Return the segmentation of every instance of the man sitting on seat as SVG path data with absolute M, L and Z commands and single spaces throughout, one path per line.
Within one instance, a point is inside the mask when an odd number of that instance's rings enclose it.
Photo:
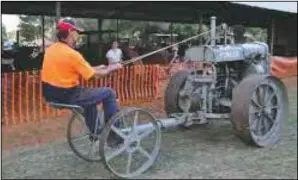
M 92 133 L 94 132 L 95 121 L 97 117 L 97 110 L 96 105 L 102 103 L 103 105 L 105 117 L 105 121 L 109 120 L 118 110 L 118 106 L 116 100 L 116 92 L 110 88 L 103 87 L 99 88 L 87 88 L 79 86 L 80 82 L 80 77 L 83 77 L 86 81 L 94 77 L 99 77 L 104 76 L 117 69 L 122 68 L 122 64 L 115 64 L 111 66 L 106 66 L 102 65 L 94 67 L 91 67 L 89 63 L 85 60 L 81 54 L 73 49 L 74 46 L 78 39 L 79 34 L 82 30 L 77 27 L 74 20 L 70 18 L 66 18 L 58 23 L 57 30 L 57 35 L 58 41 L 47 48 L 45 52 L 41 75 L 43 86 L 43 93 L 46 100 L 52 102 L 70 104 L 82 106 L 84 109 L 84 115 L 86 123 Z

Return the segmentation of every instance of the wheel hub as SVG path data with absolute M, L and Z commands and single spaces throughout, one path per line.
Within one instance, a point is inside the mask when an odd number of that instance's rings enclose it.
M 140 141 L 138 140 L 133 139 L 135 138 L 130 138 L 126 140 L 125 144 L 127 148 L 127 150 L 125 151 L 130 152 L 135 152 L 137 150 L 140 145 Z

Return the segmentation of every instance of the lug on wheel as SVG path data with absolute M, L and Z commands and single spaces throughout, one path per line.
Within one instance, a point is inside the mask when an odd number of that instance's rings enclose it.
M 100 153 L 107 168 L 115 175 L 122 178 L 129 178 L 137 176 L 143 173 L 151 167 L 155 161 L 159 153 L 161 140 L 161 136 L 160 127 L 153 115 L 143 109 L 135 108 L 128 108 L 128 109 L 119 111 L 107 124 L 102 134 L 100 141 Z
M 94 135 L 90 136 L 90 134 L 92 134 L 89 129 L 85 123 L 85 119 L 84 118 L 81 114 L 77 113 L 71 118 L 71 119 L 68 124 L 67 133 L 67 140 L 72 151 L 79 157 L 89 162 L 97 162 L 101 161 L 101 157 L 99 153 L 99 135 L 95 136 Z M 99 128 L 99 125 L 94 126 Z M 97 118 L 102 118 L 103 120 L 103 117 L 99 117 Z
M 232 107 L 232 123 L 236 133 L 243 141 L 255 145 L 259 147 L 263 147 L 277 143 L 279 140 L 283 123 L 288 117 L 288 98 L 285 86 L 278 78 L 271 76 L 252 75 L 246 78 L 237 86 L 233 94 Z

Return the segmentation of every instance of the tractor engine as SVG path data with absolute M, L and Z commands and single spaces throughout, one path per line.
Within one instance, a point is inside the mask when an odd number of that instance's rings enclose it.
M 199 63 L 203 63 L 203 69 L 198 69 L 194 68 L 181 71 L 172 76 L 165 93 L 165 110 L 168 115 L 175 113 L 191 113 L 195 112 L 206 113 L 222 114 L 231 112 L 231 108 L 233 93 L 236 86 L 245 78 L 251 75 L 261 75 L 269 73 L 269 54 L 267 44 L 258 42 L 239 44 L 235 44 L 233 38 L 227 36 L 232 33 L 226 33 L 227 27 L 223 26 L 223 30 L 216 33 L 213 33 L 216 37 L 211 37 L 210 44 L 198 46 L 194 46 L 186 50 L 185 56 L 185 60 L 189 62 Z M 224 42 L 224 44 L 218 44 L 215 42 Z M 224 36 L 224 40 L 220 39 Z M 230 45 L 226 43 L 230 41 Z

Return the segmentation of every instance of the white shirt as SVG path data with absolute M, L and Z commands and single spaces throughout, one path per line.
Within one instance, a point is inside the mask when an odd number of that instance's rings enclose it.
M 122 59 L 122 53 L 121 49 L 117 48 L 118 49 L 111 49 L 107 52 L 106 57 L 109 61 L 110 59 L 109 63 L 117 63 L 121 61 Z

